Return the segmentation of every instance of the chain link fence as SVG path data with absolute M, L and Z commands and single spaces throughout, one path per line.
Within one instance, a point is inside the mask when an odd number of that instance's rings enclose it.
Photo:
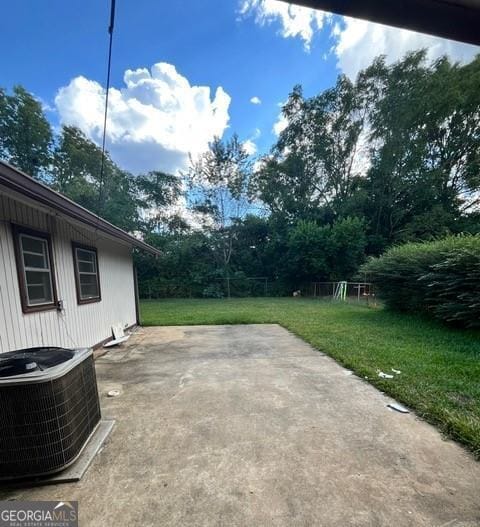
M 213 278 L 192 283 L 161 279 L 150 280 L 139 284 L 140 297 L 144 299 L 183 298 L 228 298 L 297 296 L 330 300 L 339 300 L 372 303 L 376 302 L 373 284 L 365 282 L 347 282 L 343 281 L 331 282 L 313 282 L 305 286 L 294 289 L 278 281 L 270 280 L 266 277 L 233 277 Z
M 219 278 L 198 282 L 189 283 L 185 282 L 178 282 L 163 280 L 157 280 L 139 284 L 139 293 L 141 298 L 146 299 L 177 298 L 229 298 L 278 296 L 278 293 L 272 282 L 265 277 L 229 277 L 225 278 Z

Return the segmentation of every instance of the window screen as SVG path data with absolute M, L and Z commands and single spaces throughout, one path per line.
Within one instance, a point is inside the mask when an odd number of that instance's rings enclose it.
M 31 306 L 53 303 L 53 290 L 52 277 L 47 239 L 21 234 L 20 241 L 23 263 L 25 279 L 27 303 Z
M 100 288 L 98 270 L 97 251 L 93 248 L 88 248 L 74 245 L 74 254 L 77 289 L 77 294 L 79 303 L 83 303 L 100 300 Z
M 56 308 L 56 301 L 55 281 L 49 234 L 14 225 L 13 227 L 20 292 L 23 312 L 28 312 Z

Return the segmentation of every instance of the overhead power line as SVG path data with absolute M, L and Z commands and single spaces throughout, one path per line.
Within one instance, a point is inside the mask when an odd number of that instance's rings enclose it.
M 111 0 L 110 23 L 108 28 L 109 38 L 108 63 L 105 101 L 104 120 L 103 127 L 102 148 L 99 189 L 99 208 L 101 209 L 103 205 L 103 191 L 104 181 L 105 159 L 105 152 L 106 134 L 108 110 L 109 91 L 110 85 L 111 68 L 112 48 L 114 27 L 115 15 L 115 6 L 116 0 Z

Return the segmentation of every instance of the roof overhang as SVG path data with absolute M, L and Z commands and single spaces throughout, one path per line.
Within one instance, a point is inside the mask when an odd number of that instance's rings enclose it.
M 0 192 L 3 187 L 28 198 L 34 202 L 69 217 L 76 222 L 102 232 L 110 237 L 120 240 L 134 247 L 145 251 L 156 256 L 162 254 L 159 250 L 149 245 L 87 210 L 73 201 L 34 179 L 11 165 L 0 160 Z
M 317 9 L 392 26 L 402 28 L 468 43 L 480 46 L 480 0 L 288 0 L 289 2 Z

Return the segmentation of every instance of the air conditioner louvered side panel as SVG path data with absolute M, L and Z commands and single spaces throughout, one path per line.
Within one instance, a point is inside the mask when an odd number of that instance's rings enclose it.
M 93 356 L 91 355 L 60 378 L 39 383 L 0 387 L 0 479 L 18 478 L 51 473 L 61 470 L 74 461 L 99 422 L 101 417 Z

